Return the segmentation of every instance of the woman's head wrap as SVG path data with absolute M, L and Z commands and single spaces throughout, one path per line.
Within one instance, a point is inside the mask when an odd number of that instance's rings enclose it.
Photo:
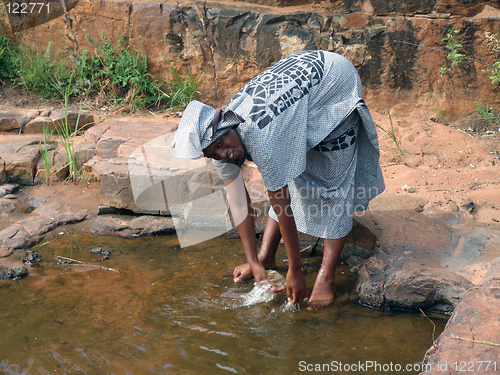
M 221 136 L 225 134 L 230 128 L 245 121 L 241 117 L 232 111 L 228 111 L 216 110 L 210 106 L 195 100 L 191 102 L 185 109 L 173 141 L 171 147 L 175 148 L 174 156 L 178 158 L 195 159 L 199 158 L 203 156 L 203 150 Z

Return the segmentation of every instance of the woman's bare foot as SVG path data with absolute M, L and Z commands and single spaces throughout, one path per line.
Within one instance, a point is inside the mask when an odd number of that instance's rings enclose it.
M 233 278 L 234 282 L 241 282 L 248 279 L 252 278 L 253 276 L 251 267 L 249 263 L 245 263 L 236 267 L 235 268 L 233 272 Z M 267 269 L 273 269 L 277 266 L 276 265 L 275 261 L 271 262 L 267 262 L 265 263 L 261 261 L 261 263 L 267 271 Z
M 308 305 L 308 310 L 316 310 L 324 308 L 330 305 L 334 301 L 335 289 L 336 291 L 335 282 L 335 278 L 331 279 L 325 276 L 321 269 L 317 277 Z

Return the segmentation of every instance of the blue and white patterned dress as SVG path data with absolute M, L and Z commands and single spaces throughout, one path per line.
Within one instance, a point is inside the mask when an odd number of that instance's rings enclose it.
M 245 120 L 236 129 L 248 153 L 259 169 L 266 187 L 269 191 L 276 191 L 288 184 L 291 197 L 291 206 L 298 231 L 322 238 L 341 238 L 349 232 L 352 226 L 352 212 L 366 210 L 370 200 L 384 190 L 384 183 L 379 161 L 378 138 L 372 118 L 362 98 L 361 81 L 355 68 L 347 59 L 335 53 L 324 51 L 307 51 L 294 54 L 282 60 L 250 81 L 234 96 L 224 109 L 234 111 Z M 214 165 L 221 178 L 225 179 L 234 174 L 234 168 L 229 168 L 228 161 L 214 161 Z M 276 215 L 271 207 L 269 215 L 277 221 Z M 235 163 L 240 166 L 243 161 L 239 160 Z

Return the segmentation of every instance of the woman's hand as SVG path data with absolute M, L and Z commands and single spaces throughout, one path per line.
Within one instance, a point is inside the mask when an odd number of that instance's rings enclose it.
M 251 265 L 253 275 L 256 283 L 258 283 L 262 281 L 267 279 L 267 274 L 265 268 L 259 263 L 255 263 Z
M 289 269 L 287 274 L 286 281 L 286 288 L 288 300 L 289 304 L 296 304 L 300 303 L 304 301 L 307 295 L 307 288 L 304 273 L 303 275 L 302 269 L 295 270 L 293 269 Z
M 269 191 L 269 197 L 274 210 L 278 218 L 280 231 L 284 240 L 289 262 L 289 268 L 286 280 L 287 284 L 286 288 L 289 303 L 294 304 L 303 302 L 307 293 L 305 278 L 302 272 L 302 267 L 299 244 L 298 235 L 292 211 L 290 205 L 290 199 L 288 187 L 286 186 L 275 192 Z

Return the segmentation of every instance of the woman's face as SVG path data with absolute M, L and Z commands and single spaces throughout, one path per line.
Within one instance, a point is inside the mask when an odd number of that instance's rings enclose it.
M 234 129 L 230 129 L 230 130 L 220 137 L 216 139 L 213 143 L 203 150 L 205 157 L 212 158 L 216 160 L 231 159 L 239 159 L 243 157 L 245 152 L 245 149 L 238 134 Z

